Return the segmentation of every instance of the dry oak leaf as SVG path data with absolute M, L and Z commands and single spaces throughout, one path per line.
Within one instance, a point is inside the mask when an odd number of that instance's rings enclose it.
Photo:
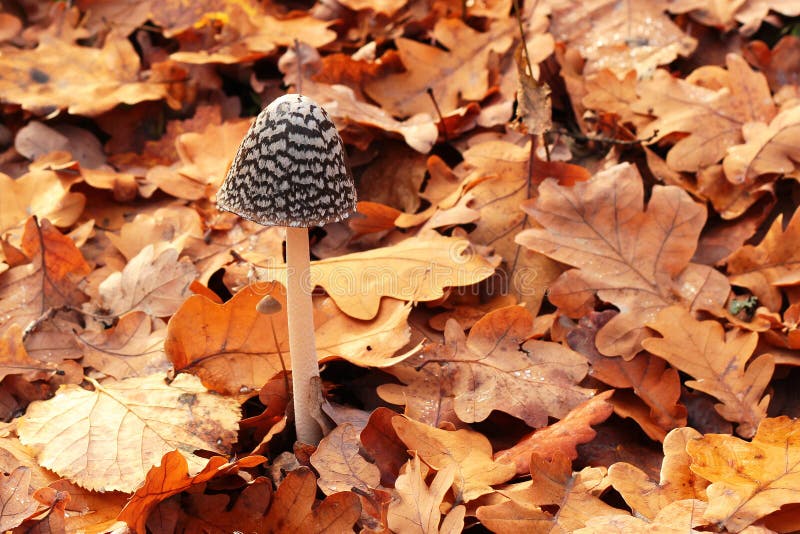
M 278 283 L 269 283 L 262 286 L 246 286 L 225 304 L 218 304 L 203 296 L 196 295 L 189 297 L 169 321 L 165 350 L 176 370 L 184 370 L 197 375 L 209 389 L 230 395 L 256 390 L 276 374 L 290 368 L 285 291 Z M 372 321 L 359 321 L 344 314 L 327 298 L 314 299 L 314 314 L 317 355 L 320 360 L 343 358 L 357 365 L 383 367 L 404 359 L 406 355 L 392 356 L 408 342 L 410 335 L 407 319 L 410 308 L 403 302 L 388 299 L 382 303 L 380 310 Z M 270 295 L 281 305 L 281 311 L 271 315 L 257 313 L 256 306 L 265 295 Z
M 800 248 L 796 247 L 800 236 L 800 210 L 795 212 L 784 230 L 783 223 L 783 214 L 778 215 L 764 237 L 758 245 L 744 245 L 727 259 L 727 268 L 732 284 L 748 288 L 758 299 L 760 303 L 775 313 L 783 307 L 780 285 L 796 285 L 800 280 Z
M 122 225 L 118 233 L 107 232 L 105 235 L 129 262 L 148 245 L 152 244 L 155 248 L 155 255 L 159 255 L 165 248 L 172 247 L 181 252 L 193 238 L 203 239 L 203 224 L 197 210 L 176 203 L 167 207 L 157 209 L 151 213 L 138 213 L 133 220 Z
M 736 12 L 735 18 L 744 25 L 739 28 L 739 32 L 744 35 L 750 35 L 756 32 L 766 18 L 767 19 L 770 11 L 775 11 L 780 13 L 789 17 L 794 17 L 800 14 L 800 5 L 794 0 L 745 0 L 745 2 Z
M 511 448 L 499 451 L 493 455 L 495 460 L 501 463 L 511 463 L 515 466 L 517 475 L 524 475 L 531 472 L 531 458 L 533 452 L 542 457 L 551 457 L 558 453 L 571 460 L 578 458 L 577 445 L 590 442 L 595 438 L 596 433 L 591 427 L 605 421 L 613 412 L 613 407 L 609 400 L 614 391 L 610 390 L 601 393 L 587 400 L 573 409 L 565 417 L 551 425 L 539 429 L 523 438 Z
M 708 497 L 708 506 L 704 518 L 733 532 L 739 532 L 754 522 L 786 505 L 800 503 L 800 422 L 781 415 L 781 417 L 763 419 L 751 443 L 727 434 L 707 434 L 700 439 L 689 441 L 686 450 L 691 458 L 691 470 L 712 483 L 706 490 Z
M 458 18 L 447 18 L 438 20 L 430 36 L 449 51 L 401 37 L 395 40 L 398 52 L 407 71 L 368 82 L 364 87 L 367 94 L 381 105 L 383 109 L 396 116 L 403 117 L 421 113 L 432 113 L 433 109 L 428 91 L 432 90 L 441 112 L 446 115 L 457 109 L 463 100 L 478 101 L 484 98 L 488 92 L 492 55 L 505 53 L 512 45 L 515 26 L 509 19 L 492 21 L 487 32 L 481 33 L 471 28 Z
M 315 496 L 317 488 L 315 475 L 306 466 L 290 472 L 277 489 L 268 513 L 263 522 L 270 527 L 268 531 L 272 534 L 317 534 L 350 532 L 361 513 L 361 506 L 358 496 L 352 492 L 341 492 L 330 495 L 316 507 Z
M 637 112 L 658 117 L 639 132 L 639 138 L 649 143 L 655 143 L 673 133 L 689 134 L 680 138 L 669 151 L 666 161 L 673 170 L 694 172 L 718 162 L 726 155 L 727 148 L 743 143 L 742 128 L 748 122 L 769 122 L 777 112 L 765 76 L 752 70 L 740 56 L 729 53 L 726 59 L 727 70 L 711 66 L 698 68 L 685 80 L 672 77 L 666 70 L 658 70 L 650 80 L 640 82 L 638 87 L 639 99 L 632 107 Z
M 425 479 L 428 471 L 426 466 L 420 462 L 419 456 L 415 455 L 404 467 L 403 471 L 397 479 L 395 487 L 399 499 L 391 501 L 388 512 L 388 526 L 394 532 L 401 532 L 405 534 L 457 534 L 463 531 L 466 508 L 463 504 L 452 507 L 442 520 L 440 509 L 444 497 L 454 481 L 456 467 L 450 465 L 437 472 L 430 485 L 426 484 Z
M 605 355 L 621 355 L 629 360 L 641 350 L 640 341 L 648 336 L 645 324 L 656 316 L 659 310 L 674 303 L 681 303 L 692 310 L 721 311 L 730 291 L 727 279 L 713 268 L 689 262 L 696 249 L 698 237 L 706 219 L 705 207 L 694 202 L 684 190 L 673 186 L 655 186 L 646 211 L 643 205 L 643 183 L 638 171 L 631 164 L 620 164 L 598 173 L 588 182 L 580 182 L 571 187 L 559 187 L 551 178 L 539 185 L 540 196 L 525 209 L 545 228 L 524 230 L 516 237 L 518 243 L 579 269 L 565 272 L 552 286 L 549 299 L 568 315 L 583 316 L 593 308 L 595 296 L 618 307 L 621 312 L 596 333 L 596 347 Z
M 117 518 L 121 521 L 125 521 L 135 534 L 146 534 L 146 519 L 157 505 L 171 496 L 201 485 L 218 475 L 236 471 L 240 467 L 253 467 L 265 462 L 265 458 L 261 456 L 247 456 L 229 464 L 223 456 L 213 456 L 204 464 L 192 465 L 196 474 L 190 475 L 190 469 L 186 459 L 180 452 L 173 450 L 164 454 L 158 465 L 150 468 L 143 483 L 134 493 Z
M 173 315 L 190 294 L 189 285 L 197 276 L 197 270 L 191 261 L 185 257 L 178 259 L 179 253 L 175 248 L 166 248 L 156 256 L 153 244 L 145 246 L 121 271 L 113 273 L 100 284 L 99 291 L 103 308 L 108 310 L 110 314 L 119 316 L 134 311 L 143 311 L 155 317 L 165 317 Z
M 0 337 L 0 381 L 9 375 L 23 375 L 29 381 L 46 379 L 57 370 L 57 366 L 51 363 L 40 361 L 30 357 L 24 345 L 22 327 L 17 324 L 11 324 Z
M 398 437 L 391 423 L 392 418 L 399 414 L 385 407 L 379 407 L 373 411 L 366 425 L 360 435 L 361 444 L 369 457 L 380 470 L 381 484 L 386 487 L 393 487 L 401 467 L 406 463 L 408 456 L 405 447 Z
M 765 74 L 773 91 L 777 93 L 784 86 L 800 85 L 800 37 L 790 34 L 784 36 L 770 50 L 764 41 L 755 40 L 748 42 L 743 49 L 742 53 L 749 63 L 756 67 Z
M 509 500 L 498 504 L 478 507 L 476 514 L 481 523 L 497 534 L 517 534 L 521 532 L 535 534 L 570 533 L 585 525 L 591 517 L 619 514 L 623 511 L 611 507 L 600 500 L 599 496 L 609 486 L 604 468 L 587 467 L 578 473 L 573 473 L 570 459 L 557 451 L 552 457 L 543 457 L 533 452 L 531 460 L 531 481 L 520 483 L 497 491 Z
M 714 407 L 726 420 L 738 423 L 737 433 L 746 437 L 752 437 L 759 423 L 765 416 L 771 395 L 763 395 L 772 377 L 775 365 L 772 354 L 761 354 L 745 367 L 758 343 L 758 333 L 741 331 L 737 327 L 725 333 L 721 324 L 714 320 L 698 321 L 682 307 L 674 306 L 662 310 L 654 321 L 648 323 L 649 327 L 661 334 L 661 338 L 647 338 L 642 344 L 646 350 L 664 359 L 679 370 L 691 375 L 694 379 L 685 382 L 686 386 L 706 393 L 722 401 Z
M 118 380 L 135 376 L 147 376 L 160 371 L 166 372 L 169 365 L 163 347 L 166 331 L 165 324 L 141 311 L 136 311 L 122 316 L 114 326 L 105 330 L 75 334 L 82 349 L 84 366 L 90 366 Z
M 432 231 L 406 239 L 395 245 L 311 262 L 310 284 L 323 287 L 339 308 L 351 317 L 362 320 L 373 320 L 378 312 L 382 296 L 413 302 L 436 300 L 444 296 L 444 288 L 472 285 L 489 277 L 495 272 L 489 261 L 471 249 L 469 241 L 463 238 L 447 237 Z M 286 264 L 272 265 L 274 258 L 267 258 L 267 266 L 257 264 L 259 280 L 276 280 L 285 285 Z M 256 258 L 251 254 L 243 254 L 246 259 Z
M 658 513 L 651 521 L 643 518 L 625 514 L 613 515 L 605 515 L 589 518 L 583 528 L 575 530 L 573 534 L 680 534 L 706 532 L 693 527 L 708 525 L 708 521 L 703 518 L 707 503 L 701 500 L 693 499 L 686 499 L 668 504 L 662 509 Z M 746 534 L 772 534 L 773 530 L 763 531 L 756 530 Z
M 195 467 L 202 459 L 191 454 L 197 449 L 226 453 L 235 439 L 239 410 L 237 401 L 207 392 L 195 376 L 181 374 L 168 386 L 161 374 L 100 384 L 90 379 L 96 389 L 90 392 L 75 385 L 62 386 L 51 400 L 32 402 L 18 426 L 20 441 L 34 450 L 41 465 L 87 489 L 106 491 L 116 490 L 131 492 L 143 481 L 148 470 L 168 451 L 179 449 Z
M 752 182 L 758 176 L 764 174 L 791 174 L 800 164 L 800 146 L 796 143 L 800 133 L 800 105 L 782 111 L 768 124 L 761 122 L 747 123 L 743 125 L 744 144 L 729 147 L 723 163 L 723 169 L 728 180 L 735 184 Z
M 680 55 L 686 57 L 694 51 L 697 41 L 683 32 L 665 13 L 667 2 L 644 0 L 596 0 L 588 3 L 578 0 L 555 0 L 549 3 L 551 7 L 551 32 L 556 40 L 565 42 L 572 48 L 576 48 L 587 62 L 583 74 L 587 74 L 608 68 L 620 75 L 635 68 L 640 76 L 647 75 L 658 66 L 670 63 Z
M 654 521 L 659 512 L 671 503 L 687 499 L 706 500 L 705 489 L 708 484 L 705 480 L 700 478 L 690 470 L 690 459 L 686 451 L 686 445 L 689 441 L 703 437 L 700 433 L 688 427 L 671 430 L 664 439 L 663 446 L 664 455 L 659 482 L 652 481 L 645 472 L 630 463 L 618 462 L 609 467 L 608 475 L 612 485 L 620 494 L 636 515 Z
M 39 45 L 33 49 L 18 49 L 6 47 L 0 57 L 0 69 L 5 73 L 0 82 L 0 98 L 5 101 L 19 104 L 25 109 L 38 114 L 48 114 L 60 109 L 66 109 L 70 114 L 97 115 L 110 110 L 119 104 L 134 104 L 148 100 L 161 100 L 167 97 L 167 87 L 165 83 L 144 81 L 139 57 L 128 39 L 113 32 L 105 39 L 102 48 L 90 48 L 59 40 L 49 35 L 41 35 Z M 62 58 L 71 58 L 67 63 Z
M 26 519 L 37 511 L 39 504 L 30 494 L 31 473 L 29 468 L 20 466 L 15 469 L 10 473 L 0 473 L 0 531 L 5 532 L 17 527 Z
M 566 338 L 570 347 L 586 357 L 591 365 L 590 376 L 616 388 L 632 388 L 635 395 L 631 395 L 627 398 L 615 394 L 613 402 L 616 412 L 623 417 L 632 417 L 652 439 L 663 440 L 668 431 L 674 428 L 686 426 L 687 408 L 680 403 L 681 389 L 681 381 L 677 370 L 668 366 L 664 360 L 643 352 L 628 361 L 620 358 L 611 358 L 604 356 L 596 349 L 595 340 L 597 331 L 618 313 L 613 310 L 606 310 L 599 312 L 592 312 L 581 318 L 578 325 L 567 332 Z
M 337 426 L 326 436 L 322 440 L 310 458 L 310 462 L 320 476 L 317 484 L 326 496 L 341 491 L 349 491 L 353 488 L 357 488 L 367 493 L 380 484 L 380 472 L 378 468 L 359 454 L 360 443 L 359 438 L 359 430 L 352 423 L 345 423 Z
M 49 219 L 54 226 L 64 227 L 71 226 L 83 212 L 86 201 L 84 194 L 69 192 L 69 183 L 62 182 L 56 172 L 39 170 L 29 172 L 15 179 L 0 172 L 0 235 L 5 235 L 8 231 L 20 226 L 33 214 L 42 219 Z
M 457 500 L 465 503 L 493 491 L 491 486 L 505 482 L 512 478 L 515 474 L 514 466 L 497 462 L 492 459 L 492 446 L 484 435 L 469 429 L 451 431 L 434 428 L 401 416 L 397 416 L 392 419 L 392 424 L 397 434 L 409 450 L 415 451 L 422 461 L 439 472 L 451 466 L 455 468 L 452 486 Z

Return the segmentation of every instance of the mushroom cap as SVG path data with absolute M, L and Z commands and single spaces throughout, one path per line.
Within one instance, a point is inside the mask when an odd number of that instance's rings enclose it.
M 344 145 L 336 128 L 323 108 L 307 97 L 296 94 L 287 94 L 276 99 L 259 114 L 241 143 L 223 184 L 217 194 L 217 207 L 263 225 L 302 227 L 310 227 L 347 219 L 356 209 L 356 193 L 353 178 L 346 160 Z

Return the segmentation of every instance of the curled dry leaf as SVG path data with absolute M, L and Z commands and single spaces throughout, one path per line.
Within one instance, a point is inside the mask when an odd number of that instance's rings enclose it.
M 403 473 L 398 477 L 395 487 L 399 498 L 389 505 L 388 518 L 389 528 L 394 532 L 413 534 L 456 534 L 462 532 L 466 508 L 463 504 L 452 507 L 442 521 L 440 509 L 444 497 L 454 481 L 456 466 L 452 464 L 437 472 L 429 487 L 426 483 L 427 467 L 420 463 L 419 456 L 415 456 L 405 464 Z
M 156 257 L 154 245 L 147 245 L 132 259 L 127 264 L 121 272 L 113 273 L 100 284 L 99 291 L 104 306 L 112 314 L 117 316 L 140 310 L 156 317 L 165 317 L 174 314 L 186 298 L 190 295 L 189 286 L 197 275 L 197 270 L 187 257 L 178 259 L 179 252 L 173 248 L 167 248 Z
M 686 381 L 686 386 L 710 394 L 722 402 L 714 407 L 726 419 L 739 424 L 737 431 L 742 436 L 749 437 L 753 435 L 759 422 L 765 417 L 770 397 L 763 394 L 772 377 L 775 365 L 772 354 L 762 354 L 745 367 L 758 342 L 758 333 L 733 329 L 726 332 L 717 321 L 697 321 L 682 307 L 670 307 L 661 311 L 655 321 L 647 324 L 661 334 L 662 338 L 649 338 L 643 341 L 644 348 L 666 360 L 676 368 L 692 376 L 694 380 Z
M 359 452 L 360 445 L 358 428 L 349 423 L 339 425 L 322 439 L 315 452 L 311 455 L 310 460 L 320 477 L 317 483 L 325 495 L 330 495 L 340 491 L 349 491 L 353 488 L 357 488 L 365 492 L 369 492 L 378 486 L 380 481 L 380 473 L 378 467 L 368 462 Z
M 686 451 L 687 442 L 701 438 L 701 434 L 690 427 L 676 428 L 668 433 L 663 442 L 664 459 L 662 464 L 660 480 L 656 482 L 652 481 L 645 472 L 630 463 L 618 462 L 610 467 L 608 473 L 612 486 L 619 492 L 636 515 L 655 521 L 658 513 L 668 505 L 686 499 L 706 500 L 705 489 L 708 483 L 690 470 L 690 458 Z
M 655 186 L 646 211 L 643 204 L 643 185 L 638 171 L 631 164 L 621 164 L 596 174 L 591 181 L 578 183 L 569 189 L 547 179 L 540 187 L 540 196 L 527 209 L 544 228 L 526 230 L 517 235 L 516 242 L 580 269 L 565 272 L 551 288 L 550 300 L 570 316 L 580 316 L 590 311 L 595 296 L 618 307 L 621 312 L 597 332 L 596 347 L 605 355 L 621 355 L 628 360 L 641 350 L 641 340 L 648 336 L 646 323 L 654 319 L 659 310 L 674 303 L 680 303 L 693 310 L 700 309 L 721 312 L 730 288 L 724 275 L 710 267 L 689 262 L 696 248 L 699 234 L 706 220 L 706 209 L 693 201 L 685 191 L 673 186 Z
M 208 388 L 227 394 L 256 390 L 280 371 L 291 368 L 289 354 L 285 291 L 278 283 L 268 283 L 261 286 L 249 286 L 241 290 L 228 302 L 220 305 L 200 295 L 189 297 L 169 322 L 165 350 L 176 370 L 186 370 L 199 376 Z M 317 355 L 320 360 L 343 358 L 357 365 L 383 367 L 407 357 L 403 355 L 393 357 L 394 353 L 409 341 L 407 318 L 410 308 L 400 301 L 386 299 L 372 322 L 359 321 L 345 315 L 328 299 L 315 299 L 314 305 Z M 271 295 L 280 305 L 280 311 L 270 315 L 259 314 L 255 306 L 266 295 Z
M 352 317 L 363 320 L 374 319 L 380 307 L 381 297 L 387 297 L 414 302 L 435 300 L 443 297 L 445 288 L 471 285 L 487 278 L 494 272 L 493 266 L 483 257 L 472 250 L 469 241 L 462 238 L 448 237 L 433 232 L 406 239 L 395 245 L 322 260 L 311 263 L 310 284 L 322 286 L 341 310 Z M 259 265 L 259 278 L 263 280 L 276 280 L 285 285 L 286 265 Z
M 289 473 L 277 489 L 268 513 L 263 523 L 270 526 L 270 532 L 277 534 L 291 534 L 306 533 L 323 534 L 327 532 L 350 532 L 362 512 L 358 496 L 351 492 L 341 492 L 330 495 L 317 506 L 315 506 L 316 480 L 311 470 L 305 467 L 301 467 Z
M 372 412 L 367 424 L 361 432 L 360 437 L 361 442 L 368 455 L 373 459 L 374 463 L 380 470 L 381 484 L 387 487 L 393 487 L 400 469 L 405 463 L 408 457 L 407 450 L 396 434 L 391 422 L 397 413 L 385 407 L 380 407 Z
M 491 486 L 505 482 L 514 476 L 515 470 L 513 465 L 499 463 L 492 460 L 492 446 L 484 435 L 469 429 L 450 431 L 434 428 L 398 415 L 391 420 L 396 432 L 408 449 L 416 452 L 420 459 L 438 471 L 454 466 L 453 490 L 458 500 L 465 503 L 478 497 L 493 491 Z
M 195 466 L 202 460 L 191 452 L 197 449 L 227 452 L 234 440 L 240 408 L 235 401 L 208 393 L 196 377 L 180 374 L 169 386 L 162 375 L 151 376 L 101 384 L 94 382 L 95 390 L 89 391 L 74 385 L 62 386 L 51 400 L 32 402 L 18 426 L 20 441 L 34 450 L 40 464 L 87 489 L 133 491 L 144 479 L 148 469 L 170 450 L 179 449 Z
M 782 417 L 763 419 L 751 443 L 727 434 L 709 434 L 687 443 L 686 450 L 691 459 L 691 470 L 712 483 L 707 489 L 708 507 L 704 516 L 709 521 L 737 533 L 756 521 L 788 504 L 800 502 L 800 422 L 781 415 Z

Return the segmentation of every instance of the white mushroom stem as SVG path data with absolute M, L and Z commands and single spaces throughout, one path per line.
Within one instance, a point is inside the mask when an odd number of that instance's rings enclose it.
M 322 437 L 322 429 L 312 415 L 312 407 L 319 397 L 319 392 L 312 389 L 312 377 L 320 377 L 316 352 L 311 291 L 309 249 L 307 227 L 286 227 L 287 280 L 287 306 L 290 356 L 291 362 L 295 424 L 298 442 L 317 445 Z

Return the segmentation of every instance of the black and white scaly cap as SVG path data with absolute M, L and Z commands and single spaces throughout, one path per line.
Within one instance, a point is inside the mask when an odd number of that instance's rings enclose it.
M 344 145 L 336 128 L 323 108 L 307 97 L 296 94 L 287 94 L 276 99 L 258 115 L 241 144 L 224 182 L 217 194 L 217 207 L 263 225 L 302 227 L 318 226 L 348 218 L 356 210 L 356 193 L 353 178 L 346 160 Z

